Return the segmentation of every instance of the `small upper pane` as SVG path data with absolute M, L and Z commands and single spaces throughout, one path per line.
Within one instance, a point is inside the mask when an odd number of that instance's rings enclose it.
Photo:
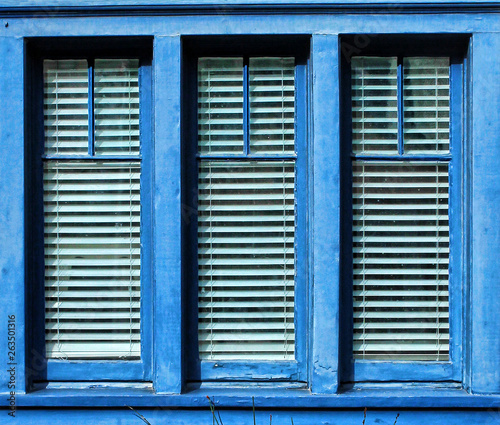
M 352 112 L 352 148 L 354 153 L 363 154 L 398 154 L 398 105 L 397 82 L 397 57 L 354 57 L 351 64 L 352 70 L 351 78 Z
M 139 110 L 139 88 L 138 73 L 139 61 L 135 59 L 95 59 L 94 84 L 95 130 L 95 155 L 138 155 L 140 151 Z
M 44 101 L 45 155 L 84 155 L 88 153 L 88 68 L 86 60 L 44 60 Z
M 249 63 L 250 125 L 250 152 L 271 154 L 286 153 L 294 153 L 295 91 L 295 63 L 294 58 L 250 58 Z
M 243 154 L 244 137 L 243 126 L 243 58 L 200 58 L 198 62 L 198 153 L 203 154 Z
M 412 58 L 405 58 L 403 63 L 404 69 L 404 147 L 405 153 L 445 153 L 449 151 L 450 121 L 449 58 L 436 58 L 414 57 Z

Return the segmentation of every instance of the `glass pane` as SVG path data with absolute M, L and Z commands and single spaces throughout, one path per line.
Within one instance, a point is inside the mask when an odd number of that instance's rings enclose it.
M 353 164 L 353 269 L 354 321 L 354 358 L 367 360 L 430 361 L 449 361 L 449 303 L 448 281 L 449 277 L 448 164 L 435 162 L 410 163 L 394 162 L 366 162 L 358 161 Z
M 108 163 L 61 161 L 51 161 L 44 164 L 45 319 L 47 359 L 139 359 L 140 353 L 140 164 L 127 162 Z
M 139 61 L 135 59 L 95 59 L 94 84 L 95 130 L 95 155 L 138 155 L 140 151 L 139 110 L 139 90 L 138 71 Z
M 397 57 L 354 57 L 351 62 L 352 130 L 352 148 L 354 153 L 363 154 L 398 154 L 398 106 L 397 83 Z
M 286 153 L 294 153 L 295 92 L 295 63 L 294 58 L 250 58 L 249 63 L 250 123 L 250 152 L 271 154 Z
M 449 74 L 449 58 L 414 58 L 404 58 L 404 143 L 405 153 L 445 153 L 449 151 L 450 105 Z
M 293 162 L 227 162 L 205 161 L 200 163 L 198 194 L 198 304 L 199 350 L 201 359 L 218 360 L 292 360 L 294 356 L 294 283 L 295 265 L 294 242 L 295 229 L 294 194 L 295 167 Z
M 230 153 L 243 154 L 243 58 L 200 58 L 198 62 L 198 153 L 203 154 L 225 154 Z
M 88 68 L 86 60 L 44 60 L 44 116 L 45 138 L 45 155 L 86 155 L 88 151 L 89 138 L 88 131 Z

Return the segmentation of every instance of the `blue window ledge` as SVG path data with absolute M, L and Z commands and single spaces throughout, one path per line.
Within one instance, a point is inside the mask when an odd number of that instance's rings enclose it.
M 253 397 L 256 408 L 273 409 L 324 409 L 377 408 L 398 409 L 421 408 L 431 409 L 435 408 L 446 409 L 500 409 L 500 395 L 471 395 L 461 388 L 443 384 L 389 384 L 365 386 L 361 384 L 348 388 L 336 395 L 312 395 L 308 389 L 301 388 L 296 385 L 288 387 L 284 384 L 277 388 L 276 384 L 270 385 L 249 385 L 238 387 L 233 385 L 229 391 L 227 387 L 203 385 L 180 395 L 155 395 L 150 384 L 81 384 L 68 383 L 64 384 L 50 384 L 45 388 L 33 392 L 27 395 L 17 395 L 17 407 L 81 407 L 86 406 L 97 407 L 132 406 L 136 407 L 193 408 L 209 408 L 207 396 L 211 397 L 217 407 L 224 408 L 251 408 Z

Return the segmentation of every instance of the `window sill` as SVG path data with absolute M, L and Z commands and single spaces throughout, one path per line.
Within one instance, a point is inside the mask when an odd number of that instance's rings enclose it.
M 313 395 L 308 389 L 292 387 L 288 389 L 286 385 L 239 385 L 235 386 L 205 385 L 181 394 L 166 395 L 162 394 L 155 394 L 151 384 L 98 384 L 67 384 L 63 386 L 59 384 L 52 384 L 28 394 L 18 395 L 16 400 L 19 407 L 43 407 L 47 406 L 62 407 L 117 407 L 130 406 L 134 407 L 191 408 L 209 408 L 207 396 L 211 397 L 217 407 L 225 409 L 248 409 L 252 407 L 253 396 L 256 408 L 325 409 L 368 408 L 461 408 L 465 409 L 486 408 L 500 408 L 500 395 L 471 395 L 462 389 L 442 384 L 417 385 L 413 384 L 379 384 L 368 386 L 366 384 L 344 389 L 341 393 L 334 395 Z

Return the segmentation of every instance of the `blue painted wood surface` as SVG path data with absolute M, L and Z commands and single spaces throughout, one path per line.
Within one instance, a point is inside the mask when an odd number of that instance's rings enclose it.
M 389 6 L 385 9 L 393 10 L 394 14 L 377 14 L 367 13 L 358 15 L 346 14 L 287 15 L 283 14 L 258 16 L 239 14 L 232 16 L 223 15 L 207 16 L 203 15 L 185 16 L 135 16 L 131 14 L 121 18 L 103 17 L 98 19 L 91 17 L 51 19 L 19 18 L 1 17 L 0 36 L 16 37 L 81 36 L 139 36 L 143 35 L 160 36 L 171 35 L 230 34 L 234 35 L 251 34 L 349 34 L 357 33 L 370 34 L 406 34 L 411 33 L 444 34 L 457 33 L 470 34 L 476 32 L 498 32 L 498 13 L 456 13 L 456 9 L 450 8 L 447 13 L 405 14 L 403 10 Z
M 24 52 L 24 40 L 20 38 L 0 38 L 0 156 L 2 160 L 0 176 L 0 285 L 2 297 L 0 304 L 0 350 L 2 357 L 0 371 L 0 392 L 8 393 L 12 390 L 9 386 L 11 375 L 8 370 L 14 367 L 15 392 L 24 392 L 26 387 L 25 378 L 25 289 L 25 227 L 24 222 L 25 218 L 24 197 L 25 190 L 24 169 L 24 118 L 25 109 L 23 84 Z M 9 316 L 15 316 L 15 348 L 8 339 Z M 11 351 L 15 351 L 14 361 L 9 360 Z
M 147 385 L 96 383 L 65 383 L 59 384 L 55 383 L 17 398 L 18 406 L 32 406 L 73 407 L 96 406 L 106 407 L 130 405 L 148 407 L 164 406 L 171 408 L 207 408 L 207 396 L 211 396 L 218 407 L 225 408 L 247 408 L 252 406 L 252 396 L 257 408 L 290 409 L 360 408 L 398 408 L 402 409 L 415 408 L 451 409 L 467 408 L 500 409 L 500 396 L 486 395 L 471 395 L 456 385 L 436 384 L 418 385 L 410 383 L 403 384 L 397 383 L 378 384 L 374 387 L 369 384 L 359 385 L 352 388 L 342 388 L 340 394 L 322 395 L 312 395 L 310 390 L 284 384 L 237 385 L 215 386 L 203 385 L 199 388 L 187 388 L 185 393 L 180 395 L 168 395 L 154 394 L 151 384 Z
M 182 309 L 181 230 L 182 216 L 181 193 L 181 120 L 180 108 L 181 90 L 181 40 L 179 36 L 157 37 L 154 42 L 153 62 L 154 70 L 154 100 L 155 104 L 154 121 L 154 196 L 153 226 L 154 252 L 153 256 L 154 278 L 154 320 L 153 343 L 154 384 L 157 392 L 180 392 L 182 385 Z
M 500 423 L 500 412 L 493 410 L 479 412 L 475 411 L 431 411 L 425 412 L 411 411 L 400 411 L 392 409 L 387 411 L 367 410 L 366 425 L 392 425 L 398 413 L 400 414 L 397 423 L 403 425 L 421 425 L 426 422 L 433 425 L 468 424 L 494 425 Z M 102 410 L 94 411 L 90 410 L 77 411 L 65 410 L 57 412 L 53 410 L 39 411 L 19 411 L 17 420 L 24 425 L 64 425 L 80 423 L 90 423 L 100 425 L 137 425 L 144 422 L 134 416 L 133 412 L 129 410 Z M 256 410 L 256 424 L 268 424 L 272 414 L 272 425 L 290 425 L 292 417 L 294 425 L 361 425 L 363 421 L 363 408 L 353 411 L 290 411 Z M 180 411 L 158 408 L 151 410 L 139 409 L 138 411 L 153 425 L 208 425 L 212 423 L 212 416 L 209 410 Z M 253 415 L 250 409 L 243 410 L 220 410 L 221 418 L 224 424 L 239 425 L 253 425 Z
M 336 393 L 339 383 L 339 305 L 340 247 L 339 238 L 334 236 L 340 234 L 340 127 L 339 60 L 338 37 L 334 35 L 314 35 L 312 39 L 312 105 L 313 127 L 312 133 L 313 201 L 310 214 L 312 222 L 313 238 L 312 315 L 311 344 L 312 348 L 311 375 L 311 387 L 314 393 Z
M 473 34 L 472 73 L 472 110 L 471 185 L 471 310 L 471 381 L 472 391 L 476 393 L 500 393 L 500 275 L 499 270 L 500 258 L 500 96 L 500 34 Z
M 0 8 L 9 13 L 41 13 L 46 16 L 57 15 L 77 15 L 82 13 L 107 16 L 112 15 L 126 14 L 130 12 L 145 14 L 171 13 L 176 14 L 194 13 L 217 14 L 240 13 L 259 13 L 264 9 L 269 15 L 282 11 L 292 13 L 299 11 L 310 13 L 341 12 L 348 10 L 369 10 L 381 13 L 393 13 L 400 9 L 411 10 L 422 8 L 433 11 L 439 11 L 450 7 L 491 11 L 498 7 L 498 0 L 472 0 L 468 2 L 461 2 L 454 0 L 442 0 L 435 2 L 431 2 L 424 0 L 403 0 L 399 2 L 382 0 L 342 0 L 334 2 L 329 2 L 322 0 L 312 0 L 308 2 L 301 0 L 201 0 L 179 0 L 171 2 L 153 2 L 149 0 L 92 0 L 88 1 L 54 0 L 49 1 L 41 0 L 25 0 L 21 6 L 16 0 L 5 0 Z M 389 11 L 386 5 L 390 5 Z
M 154 36 L 153 91 L 153 216 L 154 324 L 151 335 L 154 342 L 152 385 L 159 394 L 127 385 L 119 390 L 96 388 L 48 389 L 17 396 L 18 406 L 35 406 L 39 409 L 17 411 L 23 424 L 140 423 L 128 410 L 78 410 L 84 406 L 162 406 L 171 410 L 140 410 L 154 424 L 210 424 L 206 395 L 214 395 L 217 404 L 226 409 L 222 412 L 227 424 L 251 424 L 251 397 L 255 395 L 259 421 L 266 424 L 273 413 L 273 424 L 289 424 L 292 414 L 295 424 L 362 424 L 362 407 L 384 410 L 369 411 L 367 423 L 392 424 L 396 413 L 402 413 L 397 424 L 500 424 L 500 304 L 499 300 L 500 200 L 500 5 L 498 1 L 406 1 L 396 5 L 382 0 L 329 3 L 315 0 L 265 1 L 179 1 L 147 8 L 149 0 L 71 2 L 73 12 L 103 16 L 70 18 L 69 0 L 42 3 L 37 0 L 26 0 L 24 9 L 14 0 L 4 0 L 0 6 L 0 148 L 1 152 L 0 209 L 0 274 L 3 299 L 0 320 L 0 357 L 7 349 L 7 314 L 17 315 L 17 389 L 22 392 L 25 386 L 24 359 L 26 256 L 31 255 L 24 238 L 24 135 L 25 129 L 24 80 L 24 37 L 39 37 L 143 35 Z M 229 383 L 216 389 L 203 388 L 178 395 L 185 383 L 183 357 L 183 285 L 181 269 L 182 228 L 181 177 L 181 67 L 182 37 L 205 34 L 312 34 L 310 91 L 312 95 L 309 135 L 311 154 L 310 208 L 306 215 L 312 226 L 308 248 L 313 252 L 308 259 L 313 287 L 310 294 L 312 325 L 307 330 L 311 391 L 255 388 L 236 389 Z M 457 388 L 431 388 L 427 390 L 397 383 L 400 389 L 358 388 L 347 391 L 341 386 L 337 368 L 342 354 L 339 347 L 340 226 L 340 131 L 339 34 L 378 34 L 441 33 L 472 34 L 473 53 L 464 90 L 467 131 L 463 134 L 464 216 L 463 260 L 452 267 L 460 267 L 464 289 L 464 370 L 463 385 L 475 396 Z M 5 393 L 9 375 L 3 358 L 0 364 L 0 391 Z M 75 408 L 59 412 L 57 405 Z M 135 6 L 127 10 L 116 4 Z M 259 9 L 259 4 L 267 4 L 269 9 Z M 357 13 L 340 13 L 346 8 Z M 92 7 L 107 4 L 109 9 Z M 435 370 L 428 379 L 436 379 Z M 8 403 L 2 395 L 1 405 Z M 328 411 L 314 409 L 341 409 Z

